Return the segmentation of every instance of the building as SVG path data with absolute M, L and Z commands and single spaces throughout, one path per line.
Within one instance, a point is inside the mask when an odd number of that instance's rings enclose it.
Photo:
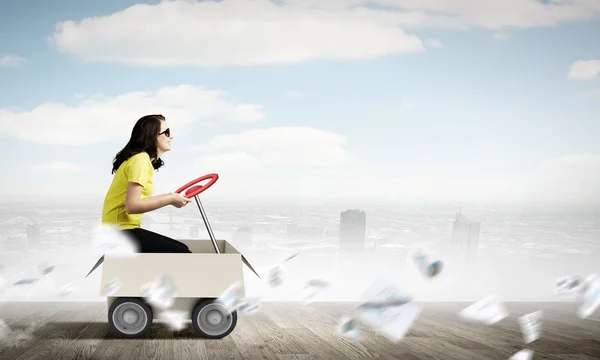
M 471 263 L 477 260 L 481 223 L 471 221 L 464 216 L 461 211 L 456 214 L 454 224 L 453 222 L 452 238 L 443 251 L 446 257 L 450 260 L 459 263 L 464 262 Z
M 348 210 L 340 214 L 339 248 L 339 252 L 340 260 L 351 259 L 363 253 L 364 251 L 366 240 L 366 213 L 362 210 Z
M 42 241 L 41 232 L 41 228 L 39 223 L 31 219 L 27 219 L 25 223 L 26 232 L 27 236 L 27 244 L 28 248 L 33 249 L 38 249 L 41 245 Z

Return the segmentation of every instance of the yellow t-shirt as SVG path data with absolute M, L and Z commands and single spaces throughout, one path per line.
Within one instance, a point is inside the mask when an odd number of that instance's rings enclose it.
M 115 225 L 121 229 L 128 229 L 137 228 L 141 226 L 143 214 L 127 214 L 125 203 L 127 188 L 129 182 L 134 182 L 143 186 L 142 193 L 140 199 L 143 200 L 150 198 L 154 190 L 153 176 L 154 170 L 150 157 L 145 151 L 132 156 L 122 163 L 114 175 L 113 180 L 104 201 L 102 216 L 102 223 Z

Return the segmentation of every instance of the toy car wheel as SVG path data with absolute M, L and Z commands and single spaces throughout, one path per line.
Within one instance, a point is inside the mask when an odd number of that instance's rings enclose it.
M 192 313 L 192 323 L 194 330 L 202 336 L 211 339 L 219 339 L 231 334 L 237 323 L 237 311 L 230 312 L 228 308 L 223 304 L 216 301 L 216 299 L 206 299 L 198 302 Z
M 108 313 L 108 318 L 111 329 L 124 337 L 129 337 L 129 338 L 142 336 L 150 329 L 153 319 L 153 315 L 151 307 L 141 299 L 137 298 L 119 298 L 111 304 Z

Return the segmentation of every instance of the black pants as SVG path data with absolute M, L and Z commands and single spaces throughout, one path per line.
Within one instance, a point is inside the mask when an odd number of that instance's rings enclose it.
M 191 253 L 188 246 L 178 241 L 157 233 L 141 228 L 130 229 L 122 230 L 133 240 L 137 243 L 140 253 Z

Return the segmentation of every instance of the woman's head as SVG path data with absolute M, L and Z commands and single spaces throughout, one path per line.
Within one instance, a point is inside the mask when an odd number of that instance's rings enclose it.
M 169 127 L 163 115 L 148 115 L 139 119 L 134 126 L 131 135 L 129 142 L 125 146 L 116 156 L 113 162 L 112 174 L 116 172 L 122 163 L 132 156 L 141 152 L 147 152 L 152 160 L 154 169 L 159 169 L 164 163 L 159 157 L 164 153 L 171 150 L 170 143 L 172 139 Z

